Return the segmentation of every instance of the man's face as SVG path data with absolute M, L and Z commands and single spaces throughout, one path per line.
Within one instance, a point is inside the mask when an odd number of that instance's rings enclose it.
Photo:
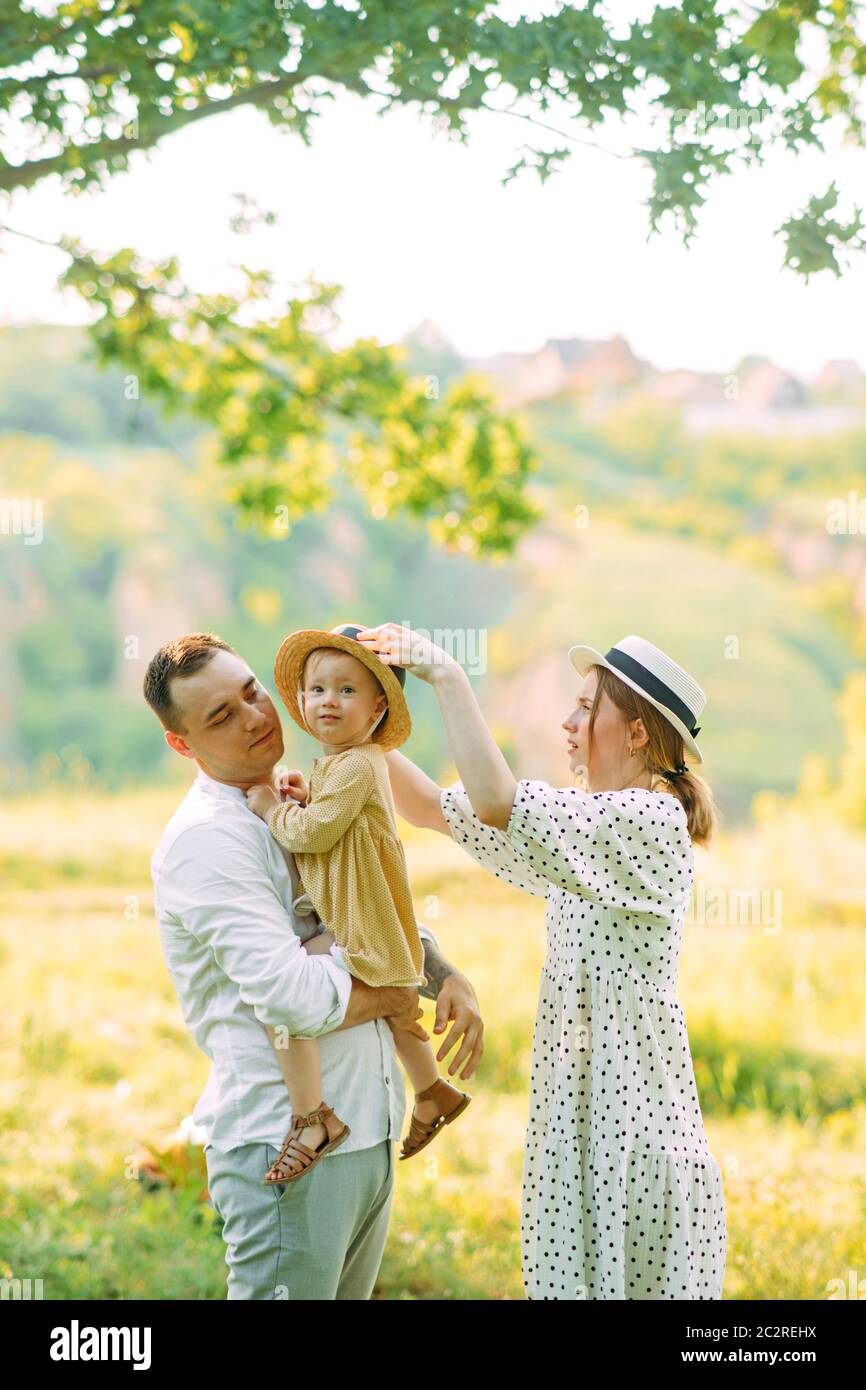
M 166 731 L 166 740 L 175 751 L 196 761 L 203 771 L 217 780 L 233 785 L 246 786 L 269 781 L 274 767 L 283 755 L 284 747 L 280 720 L 274 704 L 245 661 L 234 653 L 217 649 L 208 663 L 193 675 L 174 678 L 171 684 L 172 699 L 179 711 L 183 729 L 181 734 Z

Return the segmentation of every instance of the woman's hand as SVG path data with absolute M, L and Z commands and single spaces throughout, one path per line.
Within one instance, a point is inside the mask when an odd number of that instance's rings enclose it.
M 357 640 L 378 654 L 384 664 L 402 666 L 420 679 L 432 681 L 435 671 L 448 667 L 458 667 L 459 663 L 447 652 L 422 634 L 410 628 L 393 623 L 386 623 L 372 628 L 362 629 L 357 635 Z

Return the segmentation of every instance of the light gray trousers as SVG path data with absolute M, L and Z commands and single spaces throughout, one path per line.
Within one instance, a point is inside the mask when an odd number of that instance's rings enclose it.
M 264 1143 L 247 1144 L 222 1155 L 208 1145 L 205 1149 L 210 1197 L 222 1221 L 228 1271 L 227 1298 L 242 1300 L 370 1300 L 386 1241 L 393 1191 L 394 1167 L 391 1139 L 374 1146 L 326 1157 L 302 1178 L 287 1184 L 264 1186 L 262 1180 L 279 1151 Z

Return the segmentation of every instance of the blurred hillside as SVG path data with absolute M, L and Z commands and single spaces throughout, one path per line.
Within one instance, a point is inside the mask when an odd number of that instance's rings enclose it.
M 662 371 L 635 355 L 624 335 L 618 334 L 606 340 L 550 339 L 536 352 L 467 359 L 462 365 L 488 374 L 497 381 L 502 399 L 512 405 L 552 399 L 579 399 L 586 416 L 595 415 L 638 394 L 655 401 L 681 406 L 686 428 L 699 434 L 715 428 L 775 435 L 788 432 L 825 433 L 866 425 L 866 372 L 852 359 L 829 359 L 810 383 L 761 355 L 746 355 L 727 372 L 702 372 L 686 368 Z M 429 341 L 436 337 L 432 325 L 423 325 L 420 334 Z
M 568 781 L 560 722 L 572 707 L 574 681 L 565 650 L 577 640 L 605 648 L 627 632 L 639 631 L 696 671 L 710 698 L 701 736 L 708 774 L 728 817 L 739 818 L 757 790 L 793 791 L 807 756 L 838 757 L 843 743 L 834 704 L 847 673 L 863 662 L 866 585 L 862 537 L 827 533 L 826 501 L 865 482 L 866 430 L 795 437 L 689 431 L 679 404 L 638 390 L 603 412 L 567 392 L 526 404 L 523 417 L 542 460 L 536 488 L 546 518 L 507 564 L 483 565 L 435 550 L 418 525 L 371 519 L 348 486 L 326 514 L 308 517 L 282 539 L 265 539 L 243 528 L 222 499 L 223 480 L 207 462 L 207 437 L 182 417 L 168 422 L 144 402 L 128 399 L 122 373 L 96 371 L 82 360 L 83 332 L 42 326 L 0 333 L 0 497 L 42 497 L 45 516 L 43 543 L 27 546 L 20 535 L 0 537 L 0 763 L 6 790 L 37 789 L 54 779 L 115 785 L 164 775 L 172 762 L 139 692 L 147 660 L 161 642 L 183 631 L 211 627 L 236 645 L 267 681 L 281 636 L 296 626 L 393 619 L 430 630 L 459 630 L 487 661 L 475 684 L 517 773 Z M 448 752 L 428 688 L 412 681 L 413 737 L 405 750 L 435 774 L 447 768 Z M 406 343 L 414 368 L 446 379 L 463 364 L 429 331 Z M 287 758 L 305 766 L 315 749 L 290 727 Z

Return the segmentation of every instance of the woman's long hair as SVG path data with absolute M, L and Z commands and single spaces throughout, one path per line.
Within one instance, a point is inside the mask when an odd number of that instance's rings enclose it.
M 648 743 L 635 751 L 636 758 L 640 759 L 639 768 L 651 773 L 651 790 L 672 794 L 681 802 L 686 813 L 689 835 L 695 845 L 708 846 L 718 826 L 718 813 L 709 783 L 692 769 L 679 777 L 668 779 L 663 773 L 687 761 L 683 739 L 671 722 L 648 701 L 605 667 L 595 665 L 597 685 L 590 714 L 588 744 L 590 748 L 598 707 L 604 692 L 622 713 L 625 722 L 640 718 L 648 735 Z M 586 783 L 585 773 L 577 773 L 574 784 Z

